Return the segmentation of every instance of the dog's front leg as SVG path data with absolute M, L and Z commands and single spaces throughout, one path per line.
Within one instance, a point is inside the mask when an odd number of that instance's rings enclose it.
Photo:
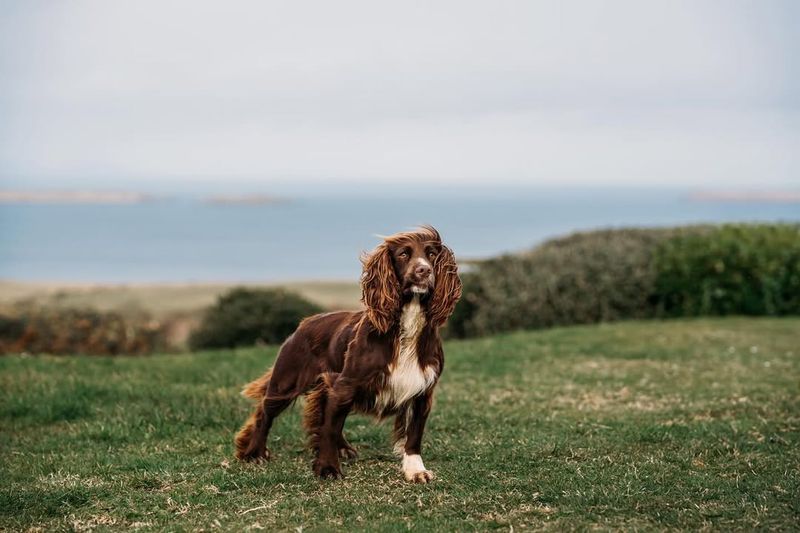
M 319 443 L 318 454 L 313 464 L 313 469 L 316 475 L 322 478 L 338 478 L 342 476 L 339 458 L 339 445 L 344 439 L 342 434 L 345 421 L 353 404 L 354 388 L 346 377 L 339 376 L 327 389 L 327 397 L 325 402 L 323 419 L 319 432 Z
M 421 456 L 421 446 L 425 425 L 432 406 L 432 391 L 428 392 L 412 400 L 409 413 L 406 414 L 405 441 L 403 448 L 402 463 L 402 470 L 407 481 L 418 483 L 427 483 L 435 477 L 432 471 L 426 469 Z

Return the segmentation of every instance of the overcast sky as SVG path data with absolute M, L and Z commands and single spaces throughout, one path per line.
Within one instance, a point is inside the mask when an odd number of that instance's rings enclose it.
M 149 180 L 212 181 L 225 177 L 267 184 L 283 180 L 414 181 L 534 184 L 676 184 L 709 187 L 798 186 L 800 163 L 800 1 L 583 1 L 325 2 L 73 1 L 3 1 L 0 23 L 0 175 L 8 182 L 40 181 L 55 186 L 85 178 L 113 186 Z

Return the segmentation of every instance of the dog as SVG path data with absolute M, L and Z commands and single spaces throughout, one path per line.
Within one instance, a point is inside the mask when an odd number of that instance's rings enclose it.
M 401 469 L 408 482 L 427 483 L 435 477 L 424 465 L 421 455 L 423 431 L 432 406 L 433 392 L 444 368 L 444 356 L 439 331 L 453 311 L 461 295 L 462 286 L 453 252 L 443 244 L 439 232 L 431 226 L 422 226 L 414 230 L 389 236 L 371 253 L 362 256 L 363 271 L 361 279 L 363 310 L 329 312 L 305 318 L 284 343 L 272 368 L 244 388 L 243 395 L 259 401 L 254 411 L 235 438 L 236 457 L 243 461 L 260 462 L 271 458 L 265 442 L 274 419 L 301 395 L 306 394 L 304 422 L 314 456 L 312 471 L 321 478 L 342 478 L 340 458 L 355 459 L 356 451 L 343 436 L 344 421 L 352 410 L 383 419 L 394 415 L 394 449 L 402 458 Z

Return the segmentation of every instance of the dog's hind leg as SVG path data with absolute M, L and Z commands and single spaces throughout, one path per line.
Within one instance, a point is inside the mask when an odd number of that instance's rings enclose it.
M 248 420 L 237 435 L 235 440 L 236 450 L 236 457 L 241 460 L 252 462 L 260 462 L 270 458 L 270 453 L 266 446 L 267 436 L 275 418 L 293 402 L 295 398 L 272 398 L 265 396 L 263 400 L 256 408 Z
M 266 445 L 267 438 L 274 420 L 302 394 L 312 387 L 318 374 L 317 366 L 310 356 L 302 335 L 294 334 L 283 345 L 273 368 L 259 379 L 246 386 L 243 392 L 245 396 L 259 400 L 259 403 L 235 438 L 236 457 L 245 461 L 260 462 L 271 457 Z

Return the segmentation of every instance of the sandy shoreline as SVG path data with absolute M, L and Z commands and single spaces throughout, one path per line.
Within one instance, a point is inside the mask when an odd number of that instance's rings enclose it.
M 0 280 L 0 306 L 8 306 L 21 301 L 32 301 L 38 304 L 68 307 L 89 307 L 101 310 L 134 311 L 144 311 L 156 317 L 197 314 L 215 301 L 220 294 L 234 287 L 242 286 L 255 287 L 284 287 L 299 293 L 308 299 L 327 309 L 357 309 L 359 305 L 360 291 L 357 281 L 321 280 L 252 283 L 230 282 L 166 282 L 114 284 L 78 282 Z

